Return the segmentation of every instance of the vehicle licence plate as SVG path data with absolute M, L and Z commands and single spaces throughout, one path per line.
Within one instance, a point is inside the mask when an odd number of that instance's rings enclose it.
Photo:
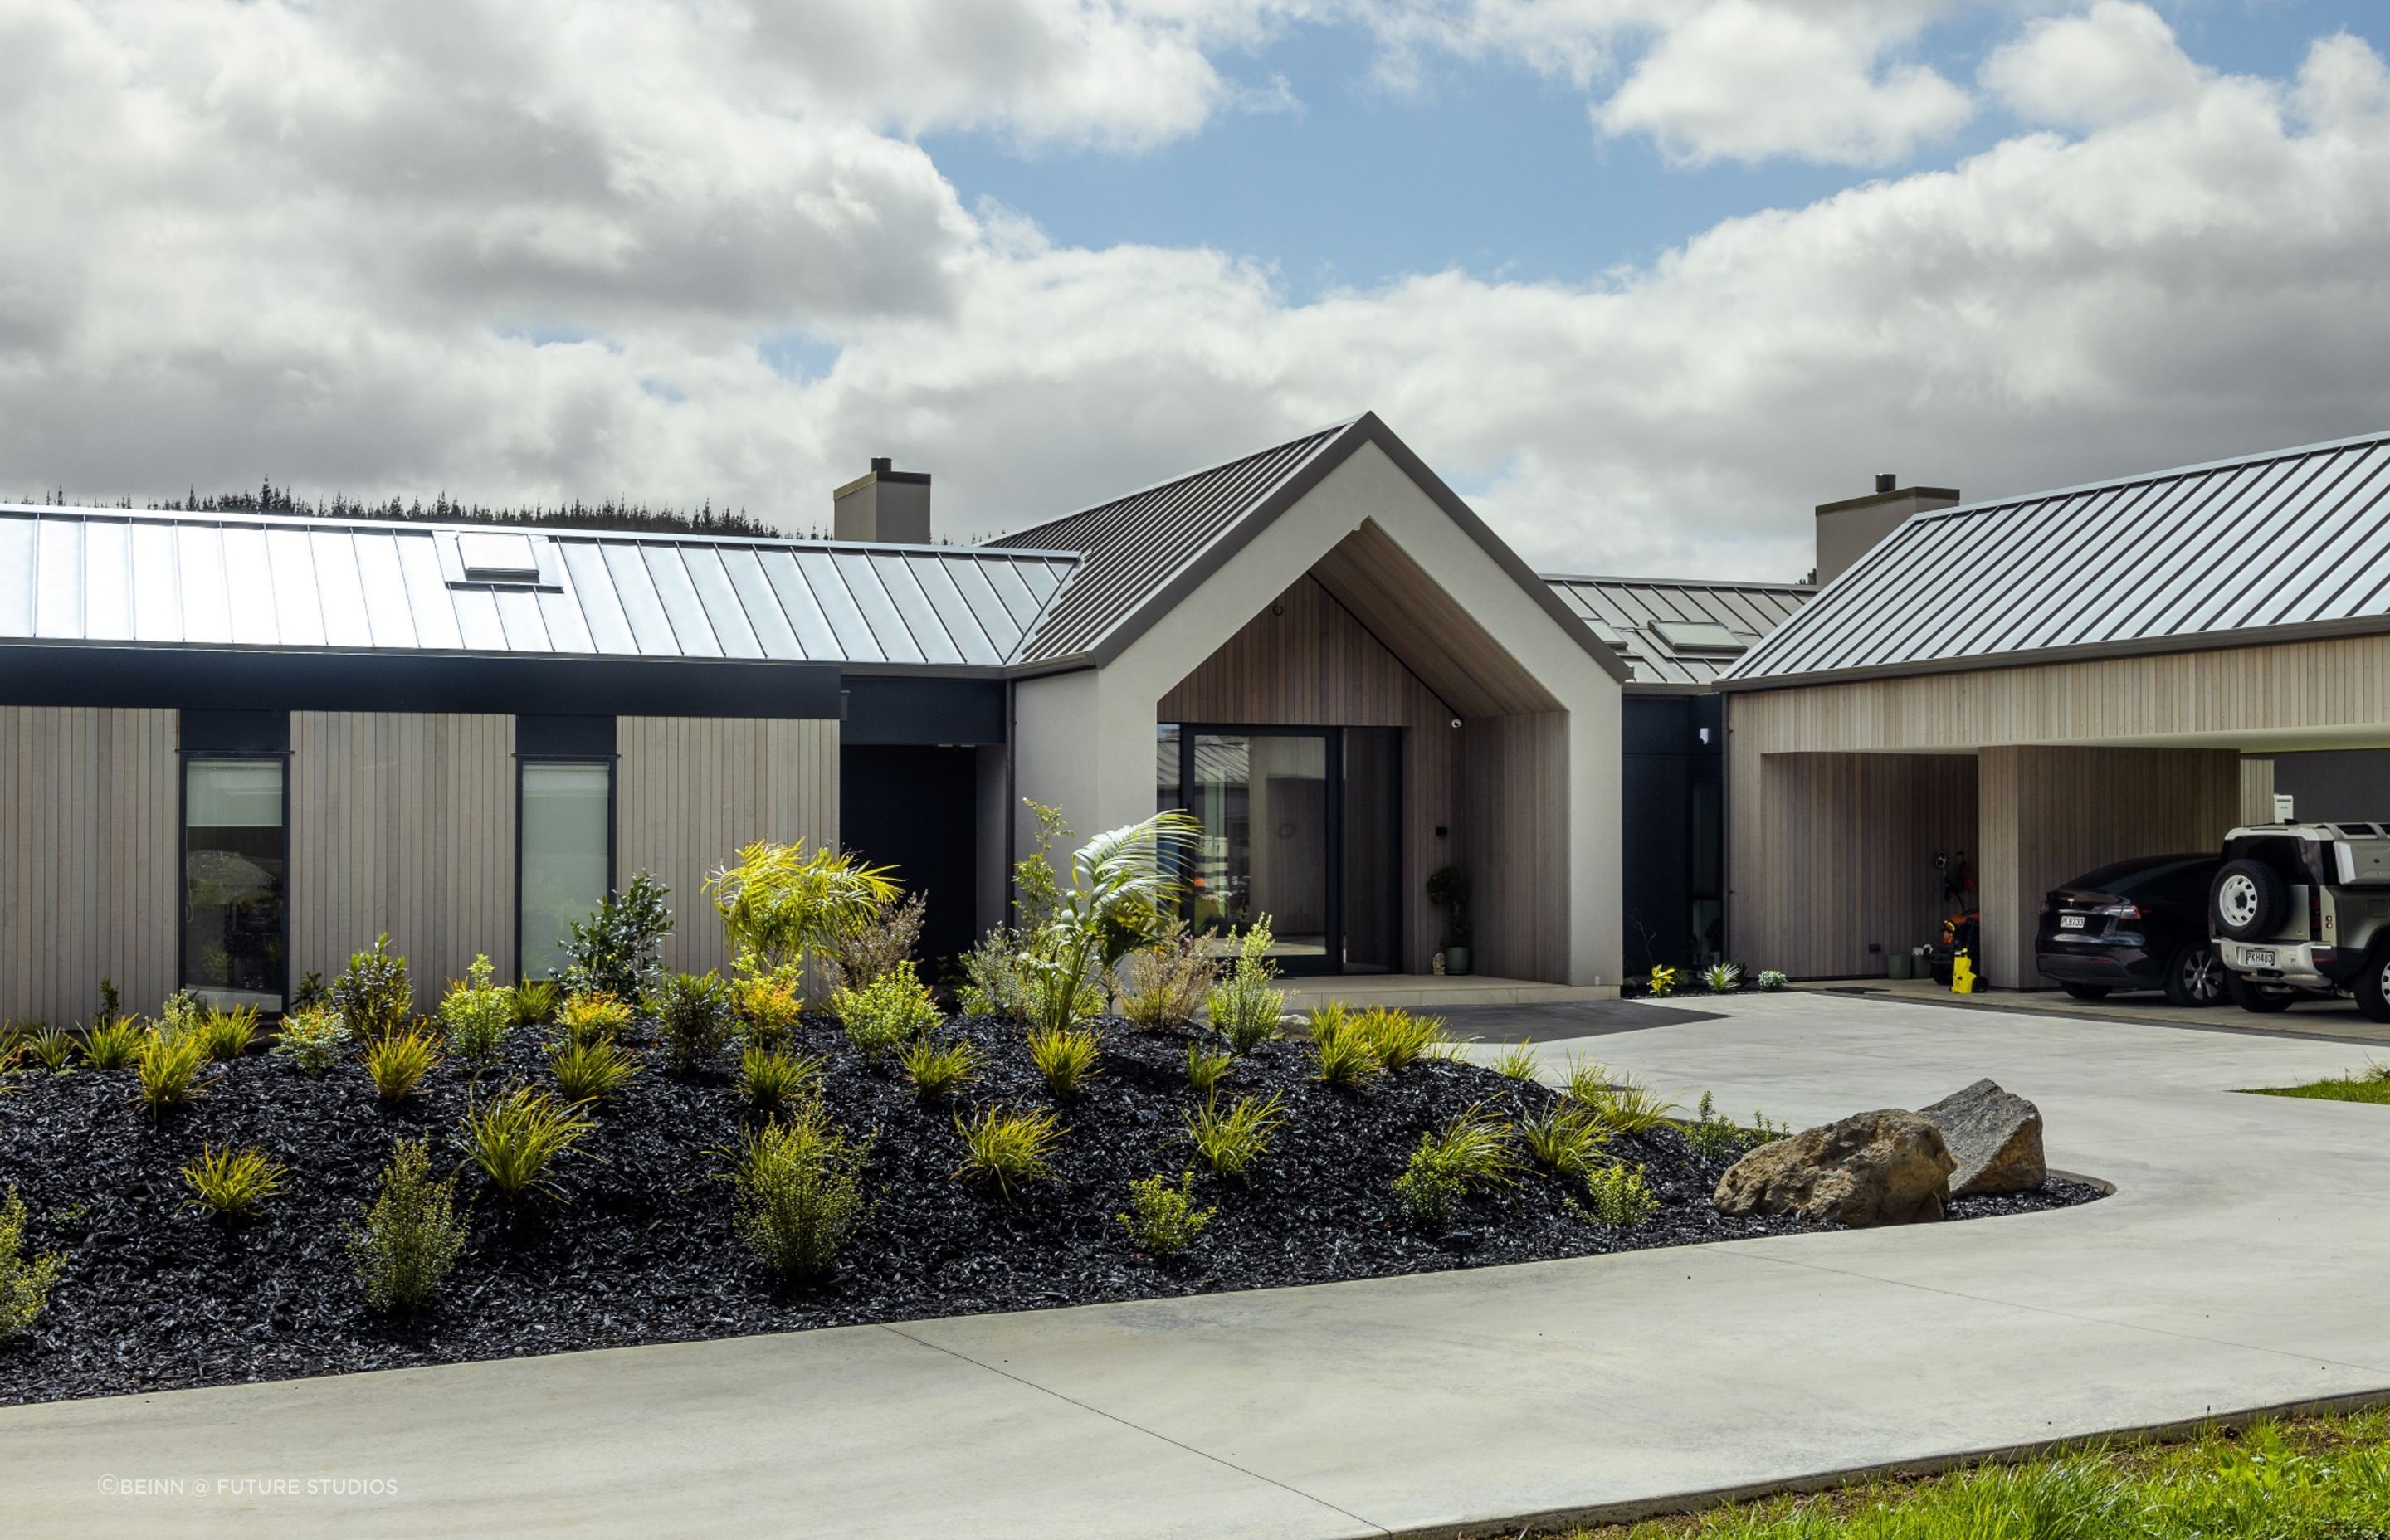
M 2242 967 L 2262 968 L 2271 968 L 2277 966 L 2277 958 L 2275 950 L 2245 947 L 2240 949 L 2239 962 Z
M 2066 914 L 2060 917 L 2060 928 L 2066 930 L 2081 930 L 2086 928 L 2087 917 L 2075 914 Z

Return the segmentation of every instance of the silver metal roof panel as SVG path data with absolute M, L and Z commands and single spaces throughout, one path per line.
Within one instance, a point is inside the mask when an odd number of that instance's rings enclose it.
M 1750 645 L 1777 629 L 1816 592 L 1805 584 L 1709 583 L 1691 580 L 1555 575 L 1545 579 L 1553 591 L 1590 623 L 1608 627 L 1623 639 L 1622 654 L 1631 672 L 1631 685 L 1651 688 L 1704 689 L 1726 671 L 1734 655 L 1715 648 L 1676 646 L 1664 627 L 1716 625 Z

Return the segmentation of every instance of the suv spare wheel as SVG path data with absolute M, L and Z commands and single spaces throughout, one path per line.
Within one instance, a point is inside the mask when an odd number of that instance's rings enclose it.
M 2286 917 L 2289 896 L 2286 883 L 2271 866 L 2259 860 L 2243 858 L 2229 861 L 2220 867 L 2211 888 L 2210 910 L 2223 934 L 2239 941 L 2258 940 L 2274 934 Z

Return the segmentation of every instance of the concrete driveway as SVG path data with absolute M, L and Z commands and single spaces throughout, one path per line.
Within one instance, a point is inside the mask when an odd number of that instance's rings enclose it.
M 1757 1106 L 1797 1125 L 1878 1105 L 1918 1105 L 1985 1073 L 2042 1104 L 2053 1163 L 2115 1181 L 2117 1197 L 2062 1213 L 1892 1231 L 1810 1236 L 1327 1287 L 590 1354 L 0 1411 L 0 1503 L 9 1535 L 393 1535 L 1272 1536 L 1441 1534 L 1536 1515 L 1622 1513 L 1864 1467 L 1921 1462 L 2091 1432 L 2390 1392 L 2390 1109 L 2227 1094 L 2362 1066 L 2361 1046 L 1813 995 L 1735 998 L 1715 1019 L 1561 1044 L 1671 1089 L 1710 1086 L 1733 1114 Z

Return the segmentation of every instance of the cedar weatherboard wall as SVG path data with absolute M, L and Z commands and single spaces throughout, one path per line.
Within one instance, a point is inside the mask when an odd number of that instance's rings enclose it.
M 490 714 L 293 712 L 289 785 L 290 987 L 294 992 L 310 970 L 333 978 L 350 956 L 387 932 L 392 951 L 407 958 L 418 1013 L 435 1008 L 446 981 L 463 979 L 476 953 L 488 955 L 504 976 L 510 971 L 516 945 L 514 717 Z
M 1558 712 L 1468 719 L 1463 731 L 1463 841 L 1471 879 L 1472 969 L 1486 976 L 1528 980 L 1561 980 L 1567 978 L 1569 925 L 1567 717 Z
M 675 928 L 663 945 L 664 967 L 676 971 L 728 970 L 730 961 L 718 916 L 701 889 L 710 873 L 734 861 L 739 847 L 759 841 L 834 847 L 839 841 L 840 724 L 818 719 L 623 717 L 617 723 L 618 753 L 616 884 L 626 885 L 638 872 L 650 872 L 667 885 Z
M 1310 576 L 1298 581 L 1158 702 L 1157 721 L 1262 725 L 1380 726 L 1403 728 L 1403 953 L 1405 970 L 1425 974 L 1440 939 L 1441 916 L 1425 899 L 1425 879 L 1437 866 L 1460 858 L 1456 795 L 1460 736 L 1449 727 L 1454 712 Z
M 10 855 L 0 881 L 0 1020 L 80 1022 L 97 1007 L 99 978 L 109 975 L 127 1009 L 151 1013 L 173 987 L 176 961 L 179 776 L 176 712 L 169 711 L 0 706 L 0 838 Z

